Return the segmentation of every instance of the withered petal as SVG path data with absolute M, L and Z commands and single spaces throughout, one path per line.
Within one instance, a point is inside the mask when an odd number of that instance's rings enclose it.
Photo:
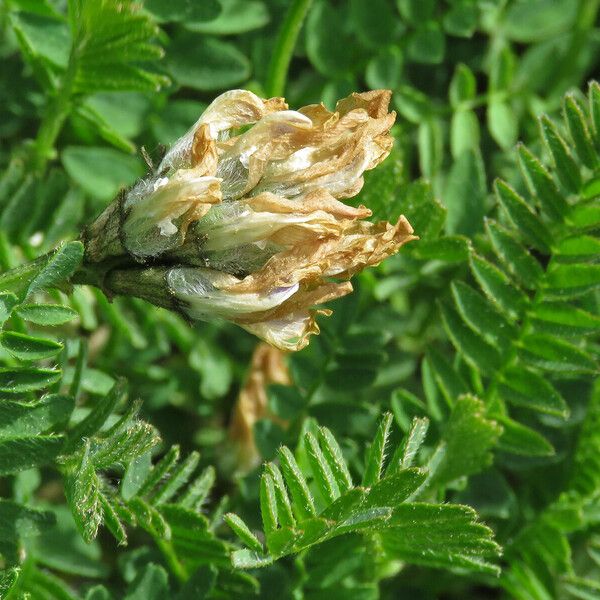
M 193 134 L 193 139 L 191 147 L 191 166 L 204 175 L 215 175 L 217 170 L 218 158 L 217 146 L 215 141 L 210 134 L 210 126 L 207 124 L 200 124 Z
M 332 112 L 321 104 L 306 106 L 297 111 L 288 110 L 284 98 L 264 100 L 249 91 L 233 90 L 216 98 L 187 133 L 170 150 L 155 173 L 122 196 L 86 232 L 86 255 L 96 262 L 126 254 L 124 268 L 109 277 L 113 291 L 133 292 L 161 306 L 175 307 L 195 319 L 223 318 L 234 322 L 281 349 L 296 350 L 306 345 L 310 335 L 319 331 L 314 315 L 331 312 L 310 308 L 351 292 L 350 282 L 334 283 L 330 279 L 345 280 L 368 266 L 375 265 L 396 252 L 405 243 L 416 238 L 408 221 L 402 215 L 396 224 L 364 222 L 371 212 L 366 206 L 351 207 L 339 200 L 355 196 L 362 189 L 364 172 L 377 166 L 391 151 L 394 143 L 390 133 L 396 114 L 388 111 L 391 93 L 385 89 L 353 94 L 339 101 Z M 161 256 L 161 261 L 137 274 L 145 283 L 137 288 L 129 261 Z M 101 243 L 96 238 L 106 229 L 108 238 Z
M 127 250 L 137 256 L 154 256 L 181 244 L 191 223 L 196 221 L 209 212 L 211 206 L 221 201 L 219 179 L 205 176 L 193 169 L 180 169 L 171 177 L 148 182 L 150 189 L 133 190 L 125 197 L 125 218 L 122 224 L 124 242 Z
M 241 326 L 249 332 L 277 348 L 288 351 L 299 351 L 308 344 L 310 336 L 318 334 L 320 330 L 315 318 L 317 314 L 322 314 L 329 315 L 332 311 L 322 310 L 316 310 L 317 311 L 303 312 L 286 315 L 284 318 L 250 324 L 242 324 Z
M 235 464 L 237 470 L 246 471 L 258 465 L 261 458 L 254 439 L 254 425 L 258 420 L 265 418 L 276 419 L 270 413 L 268 409 L 267 386 L 274 383 L 281 385 L 291 385 L 291 379 L 284 358 L 284 352 L 266 343 L 261 342 L 256 347 L 252 356 L 249 373 L 237 399 L 232 415 L 229 427 L 229 439 L 234 445 L 236 453 Z
M 297 315 L 303 312 L 308 312 L 313 307 L 342 297 L 352 292 L 353 288 L 351 282 L 345 281 L 340 283 L 330 282 L 321 284 L 316 287 L 311 287 L 301 288 L 286 300 L 277 306 L 269 310 L 261 312 L 257 312 L 244 318 L 235 321 L 241 324 L 277 320 L 285 318 L 290 314 Z
M 265 290 L 291 285 L 295 283 L 318 282 L 324 277 L 333 276 L 341 278 L 348 278 L 365 267 L 379 264 L 383 259 L 397 252 L 402 245 L 417 238 L 413 235 L 413 229 L 402 215 L 394 226 L 389 223 L 351 222 L 350 227 L 339 236 L 317 240 L 310 244 L 306 244 L 282 251 L 271 258 L 260 271 L 249 275 L 239 282 L 228 288 L 232 292 Z
M 194 234 L 203 238 L 202 251 L 216 251 L 241 246 L 248 243 L 255 243 L 263 245 L 269 242 L 276 244 L 280 250 L 321 238 L 339 235 L 349 227 L 349 222 L 370 215 L 370 211 L 363 206 L 353 208 L 338 201 L 325 190 L 316 190 L 305 198 L 291 200 L 266 192 L 257 196 L 223 203 L 211 210 L 206 217 L 195 224 Z
M 359 93 L 352 93 L 347 97 L 338 101 L 336 105 L 336 111 L 343 115 L 357 109 L 364 109 L 372 118 L 379 118 L 384 116 L 388 113 L 388 109 L 391 99 L 391 90 L 380 89 Z
M 300 199 L 289 200 L 283 197 L 268 192 L 264 192 L 256 196 L 250 197 L 245 200 L 254 210 L 278 213 L 295 213 L 307 214 L 318 210 L 323 211 L 339 219 L 359 219 L 371 216 L 371 210 L 362 205 L 355 207 L 350 206 L 339 201 L 323 188 L 318 188 Z
M 216 141 L 222 132 L 228 134 L 229 130 L 257 122 L 264 116 L 287 106 L 283 98 L 273 98 L 265 101 L 248 90 L 231 90 L 220 95 L 210 104 L 190 130 L 172 146 L 159 165 L 158 172 L 162 173 L 179 168 L 189 168 L 192 164 L 192 147 L 197 129 L 202 125 L 207 125 L 207 136 Z M 202 158 L 195 154 L 194 160 L 201 162 Z

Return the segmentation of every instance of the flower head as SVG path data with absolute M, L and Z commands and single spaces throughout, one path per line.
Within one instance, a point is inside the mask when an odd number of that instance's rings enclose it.
M 90 264 L 108 265 L 105 285 L 110 292 L 138 295 L 160 305 L 177 308 L 192 319 L 226 318 L 280 348 L 294 351 L 303 347 L 311 333 L 319 332 L 314 315 L 329 312 L 310 308 L 351 292 L 350 277 L 366 267 L 377 264 L 414 238 L 409 222 L 402 216 L 396 224 L 368 222 L 371 211 L 362 205 L 355 208 L 340 201 L 356 195 L 362 189 L 364 172 L 377 166 L 389 154 L 393 142 L 389 132 L 396 116 L 388 111 L 390 92 L 382 90 L 352 95 L 340 101 L 332 113 L 322 105 L 309 105 L 297 111 L 289 110 L 282 97 L 264 100 L 247 91 L 235 90 L 217 97 L 193 127 L 175 143 L 152 174 L 108 207 L 86 232 L 86 259 Z

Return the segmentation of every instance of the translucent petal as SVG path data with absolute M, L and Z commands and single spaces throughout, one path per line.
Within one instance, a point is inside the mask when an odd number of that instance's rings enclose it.
M 172 294 L 179 300 L 183 302 L 187 313 L 192 319 L 203 319 L 219 317 L 231 320 L 240 319 L 252 314 L 270 310 L 278 306 L 293 295 L 297 291 L 299 286 L 295 284 L 291 286 L 274 289 L 268 292 L 232 294 L 220 288 L 238 281 L 234 276 L 209 269 L 201 268 L 173 268 L 167 275 L 167 284 Z
M 122 225 L 124 242 L 128 251 L 139 257 L 156 256 L 182 244 L 189 225 L 199 219 L 208 212 L 211 206 L 221 201 L 219 178 L 199 176 L 193 169 L 178 170 L 171 178 L 156 178 L 134 188 L 126 197 L 124 204 L 125 219 Z

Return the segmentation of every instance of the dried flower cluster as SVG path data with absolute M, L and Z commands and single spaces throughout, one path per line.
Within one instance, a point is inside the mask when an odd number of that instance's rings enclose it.
M 306 345 L 309 334 L 319 332 L 314 315 L 329 312 L 310 308 L 351 292 L 350 277 L 367 266 L 377 264 L 415 236 L 404 216 L 395 224 L 364 221 L 372 213 L 365 206 L 350 207 L 339 200 L 355 196 L 362 188 L 364 171 L 376 167 L 390 152 L 393 142 L 389 132 L 396 116 L 388 111 L 390 92 L 383 90 L 352 95 L 338 102 L 334 113 L 316 104 L 292 112 L 281 98 L 261 99 L 249 91 L 233 90 L 217 97 L 187 134 L 175 143 L 154 172 L 112 203 L 85 232 L 86 262 L 103 273 L 102 285 L 108 293 L 140 296 L 158 305 L 179 310 L 192 319 L 223 318 L 234 322 L 279 348 L 296 351 Z
M 229 428 L 229 439 L 232 444 L 226 448 L 234 451 L 233 463 L 237 472 L 247 472 L 261 463 L 261 456 L 256 446 L 254 430 L 255 423 L 261 419 L 268 418 L 281 422 L 269 412 L 267 390 L 270 384 L 291 385 L 291 378 L 285 360 L 285 353 L 267 344 L 260 343 L 256 347 L 252 356 L 249 373 L 245 382 L 239 393 L 233 412 Z

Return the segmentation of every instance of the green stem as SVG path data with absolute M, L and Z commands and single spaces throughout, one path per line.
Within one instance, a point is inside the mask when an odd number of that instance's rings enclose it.
M 272 96 L 282 96 L 284 92 L 289 68 L 293 53 L 301 27 L 310 7 L 312 0 L 293 0 L 285 17 L 277 38 L 272 57 L 269 66 L 265 88 L 267 95 Z
M 64 101 L 64 95 L 59 93 L 51 102 L 41 124 L 35 143 L 35 166 L 37 171 L 43 173 L 47 163 L 53 156 L 53 150 L 55 142 L 61 130 L 68 113 L 68 108 Z
M 173 574 L 180 583 L 184 583 L 188 580 L 189 576 L 186 569 L 179 561 L 171 543 L 161 538 L 155 537 L 155 542 L 162 553 L 169 568 Z
M 34 164 L 37 171 L 43 175 L 48 161 L 54 157 L 54 148 L 56 141 L 71 110 L 72 87 L 76 69 L 75 44 L 71 52 L 67 69 L 54 96 L 49 103 L 44 115 L 35 141 L 34 152 Z

